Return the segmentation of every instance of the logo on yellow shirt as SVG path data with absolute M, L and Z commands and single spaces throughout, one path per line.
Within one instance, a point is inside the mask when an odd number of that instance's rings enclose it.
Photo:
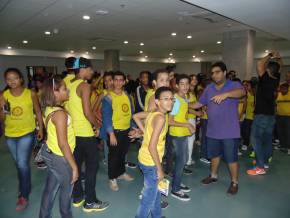
M 12 115 L 15 116 L 21 116 L 23 113 L 23 109 L 20 107 L 18 106 L 12 109 Z
M 125 114 L 126 113 L 129 111 L 129 106 L 127 104 L 123 104 L 122 106 L 122 110 Z

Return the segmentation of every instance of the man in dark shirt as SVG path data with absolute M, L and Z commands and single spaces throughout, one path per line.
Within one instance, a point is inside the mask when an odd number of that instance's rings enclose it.
M 256 159 L 257 163 L 256 167 L 247 171 L 248 175 L 259 175 L 266 174 L 265 167 L 267 168 L 268 164 L 268 160 L 272 154 L 272 144 L 273 132 L 275 121 L 275 94 L 279 85 L 280 77 L 280 66 L 282 65 L 282 61 L 280 56 L 278 52 L 272 52 L 265 57 L 258 61 L 257 66 L 257 71 L 259 78 L 256 96 L 255 114 L 253 123 L 252 127 L 251 138 L 251 142 L 254 148 L 256 155 Z
M 136 100 L 136 112 L 139 112 L 144 111 L 145 99 L 147 92 L 147 91 L 149 88 L 150 72 L 148 71 L 142 71 L 139 76 L 140 84 L 137 88 L 136 91 L 136 96 L 135 94 Z

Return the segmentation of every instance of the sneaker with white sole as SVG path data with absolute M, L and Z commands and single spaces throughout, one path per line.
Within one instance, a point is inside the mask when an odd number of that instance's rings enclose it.
M 180 186 L 180 190 L 184 192 L 185 193 L 187 193 L 191 191 L 191 189 L 185 185 L 181 183 Z
M 130 175 L 126 173 L 122 174 L 122 175 L 118 177 L 118 179 L 128 181 L 129 182 L 134 180 L 134 178 Z
M 266 172 L 264 168 L 261 168 L 257 167 L 252 169 L 247 170 L 247 174 L 250 175 L 254 176 L 258 175 L 262 175 L 266 174 Z
M 171 196 L 182 201 L 189 201 L 191 200 L 189 196 L 182 191 L 180 190 L 176 192 L 171 191 Z
M 85 203 L 83 206 L 83 211 L 86 212 L 98 212 L 106 210 L 109 206 L 109 202 L 96 201 L 98 202 L 89 203 Z
M 204 158 L 200 158 L 200 161 L 204 163 L 209 164 L 211 163 L 208 159 Z
M 109 181 L 109 186 L 112 191 L 118 191 L 119 189 L 117 182 L 117 180 L 116 179 L 112 179 L 110 180 Z
M 248 147 L 247 145 L 242 145 L 241 148 L 241 150 L 246 151 L 247 151 Z

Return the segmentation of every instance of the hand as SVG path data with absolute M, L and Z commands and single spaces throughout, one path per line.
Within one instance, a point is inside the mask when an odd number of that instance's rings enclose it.
M 159 182 L 163 180 L 165 176 L 163 170 L 161 169 L 162 170 L 157 170 L 157 177 Z
M 113 146 L 117 146 L 117 141 L 116 137 L 114 133 L 110 133 L 109 138 L 110 136 L 110 145 Z
M 195 128 L 192 124 L 188 123 L 188 128 L 191 134 L 194 134 L 196 129 Z
M 211 98 L 211 102 L 212 101 L 217 104 L 221 104 L 220 103 L 228 98 L 228 93 L 222 93 L 224 94 L 217 95 Z
M 133 139 L 142 137 L 143 135 L 143 134 L 142 130 L 136 128 L 132 128 L 134 129 L 130 131 L 128 135 L 129 137 L 129 138 Z
M 95 136 L 98 137 L 100 134 L 100 129 L 99 128 L 95 128 L 94 131 Z
M 71 184 L 73 184 L 77 181 L 79 176 L 78 169 L 76 168 L 75 167 L 72 171 L 72 177 Z
M 39 129 L 37 133 L 37 140 L 40 141 L 43 139 L 43 130 L 41 129 Z
M 203 112 L 201 111 L 196 111 L 196 116 L 200 117 L 203 116 Z

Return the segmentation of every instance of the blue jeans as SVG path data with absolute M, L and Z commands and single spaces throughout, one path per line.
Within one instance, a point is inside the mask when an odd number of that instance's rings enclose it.
M 269 158 L 272 154 L 272 145 L 273 131 L 275 122 L 275 118 L 274 116 L 266 115 L 255 115 L 254 120 L 252 126 L 251 139 L 251 143 L 256 153 L 256 156 L 257 166 L 261 168 L 264 168 L 264 164 L 267 163 Z
M 183 173 L 184 168 L 187 160 L 188 154 L 188 138 L 187 136 L 183 137 L 179 137 L 171 136 L 173 147 L 174 156 L 175 162 L 173 175 L 172 186 L 172 191 L 175 192 L 179 191 Z
M 6 137 L 6 142 L 9 150 L 15 162 L 17 170 L 19 183 L 19 197 L 23 197 L 26 199 L 28 199 L 31 189 L 31 179 L 30 162 L 30 158 L 32 153 L 34 138 L 34 132 L 33 132 L 20 137 Z
M 161 206 L 160 201 L 161 195 L 158 189 L 157 168 L 154 166 L 146 166 L 139 163 L 139 166 L 143 174 L 144 178 L 144 186 L 142 194 L 142 198 L 139 206 L 135 218 L 148 218 L 151 213 L 151 218 L 160 218 L 161 216 Z
M 46 145 L 42 148 L 41 153 L 42 157 L 48 167 L 47 177 L 46 182 L 42 196 L 41 204 L 40 209 L 39 218 L 52 218 L 52 210 L 55 198 L 58 191 L 59 191 L 59 207 L 60 213 L 62 218 L 72 218 L 71 203 L 71 198 L 73 186 L 71 183 L 72 175 L 72 170 L 66 159 L 64 157 L 56 155 L 47 151 L 47 147 Z

